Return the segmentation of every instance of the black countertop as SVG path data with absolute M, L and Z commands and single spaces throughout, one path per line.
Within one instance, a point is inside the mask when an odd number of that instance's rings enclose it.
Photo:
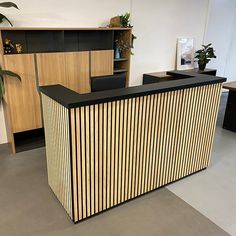
M 73 108 L 88 105 L 96 104 L 118 100 L 159 93 L 201 86 L 211 84 L 222 83 L 226 81 L 226 78 L 219 77 L 207 75 L 199 74 L 193 72 L 179 71 L 168 71 L 167 74 L 172 75 L 183 75 L 184 79 L 180 79 L 163 82 L 159 83 L 155 83 L 126 88 L 110 90 L 103 91 L 84 94 L 79 94 L 61 85 L 40 86 L 39 91 L 48 96 L 67 108 Z

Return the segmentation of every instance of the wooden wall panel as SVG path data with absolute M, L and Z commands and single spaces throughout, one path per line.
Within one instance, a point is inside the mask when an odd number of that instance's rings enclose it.
M 91 51 L 91 75 L 92 77 L 99 76 L 112 75 L 113 73 L 114 55 L 114 50 L 102 50 L 100 51 Z
M 42 127 L 41 111 L 39 94 L 37 91 L 35 77 L 35 67 L 33 55 L 25 54 L 19 55 L 10 55 L 4 56 L 4 69 L 13 71 L 21 76 L 22 80 L 21 82 L 15 78 L 9 77 L 5 78 L 6 98 L 6 105 L 8 109 L 10 117 L 11 122 L 11 128 L 13 133 L 29 130 L 40 128 Z
M 73 136 L 70 136 L 69 121 L 69 114 L 68 109 L 64 107 L 50 98 L 44 95 L 42 95 L 43 110 L 44 118 L 45 133 L 46 145 L 47 167 L 48 177 L 48 183 L 58 199 L 66 210 L 70 217 L 75 221 L 79 220 L 78 215 L 80 216 L 82 213 L 77 211 L 79 205 L 80 207 L 80 201 L 77 205 L 78 197 L 73 199 L 77 201 L 72 202 L 72 186 L 73 188 L 73 197 L 77 197 L 77 193 L 78 183 L 76 179 L 76 172 L 80 170 L 77 166 L 75 161 L 71 166 L 70 140 L 71 138 L 75 144 L 77 138 L 75 135 L 75 130 L 72 131 Z M 71 114 L 74 124 L 75 122 L 75 115 Z M 75 185 L 72 185 L 71 178 L 73 172 L 73 180 Z M 73 166 L 73 171 L 70 167 Z M 76 153 L 74 150 L 74 156 Z M 76 205 L 72 204 L 76 203 Z
M 60 84 L 64 86 L 67 86 L 67 80 L 65 68 L 65 59 L 64 57 L 65 53 L 37 53 L 36 56 L 39 85 L 40 86 L 56 84 Z
M 82 170 L 83 186 L 78 185 L 79 192 L 74 200 L 79 207 L 82 201 L 86 198 L 84 214 L 79 209 L 77 218 L 80 220 L 150 191 L 195 172 L 208 167 L 212 145 L 221 88 L 221 84 L 198 87 L 127 99 L 72 109 L 70 114 L 79 114 L 84 119 L 72 118 L 72 123 L 75 127 L 71 137 L 81 137 L 81 142 L 72 142 L 72 150 L 78 150 L 72 152 L 73 158 L 79 162 L 82 158 Z
M 73 52 L 69 53 L 65 53 L 64 55 L 65 61 L 65 70 L 67 83 L 67 87 L 79 93 L 88 93 L 92 90 L 90 88 L 90 84 L 89 69 L 90 71 L 89 64 L 89 52 Z

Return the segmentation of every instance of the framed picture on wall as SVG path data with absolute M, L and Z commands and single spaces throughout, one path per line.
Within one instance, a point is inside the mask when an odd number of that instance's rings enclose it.
M 177 63 L 176 61 L 177 66 L 177 70 L 193 69 L 194 67 L 194 39 L 192 38 L 178 38 L 177 41 Z

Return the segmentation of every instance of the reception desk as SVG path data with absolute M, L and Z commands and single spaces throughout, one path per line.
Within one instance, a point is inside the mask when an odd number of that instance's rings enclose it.
M 73 221 L 77 222 L 99 213 L 115 206 L 196 172 L 206 168 L 209 165 L 222 84 L 226 79 L 207 75 L 189 75 L 189 78 L 160 83 L 86 94 L 79 94 L 60 85 L 54 85 L 40 87 L 42 98 L 44 123 L 45 127 L 48 182 L 51 188 Z

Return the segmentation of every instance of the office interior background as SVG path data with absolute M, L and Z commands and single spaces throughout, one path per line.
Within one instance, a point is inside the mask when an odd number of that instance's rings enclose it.
M 176 46 L 177 38 L 186 37 L 194 38 L 194 49 L 199 49 L 202 44 L 212 43 L 216 51 L 217 58 L 206 66 L 217 70 L 217 76 L 228 78 L 227 82 L 236 81 L 236 1 L 232 0 L 149 0 L 145 1 L 135 0 L 103 0 L 99 1 L 91 0 L 71 0 L 65 1 L 49 0 L 45 1 L 27 0 L 14 0 L 21 10 L 7 9 L 1 9 L 2 13 L 8 16 L 15 27 L 65 27 L 100 27 L 108 25 L 111 17 L 130 12 L 133 27 L 132 31 L 137 37 L 134 43 L 133 55 L 131 57 L 131 64 L 129 86 L 142 85 L 142 77 L 144 73 L 174 70 L 176 65 Z M 235 133 L 227 131 L 222 131 L 219 124 L 216 130 L 217 135 L 214 141 L 213 156 L 212 160 L 216 168 L 213 173 L 209 168 L 210 177 L 206 179 L 205 186 L 203 180 L 207 173 L 195 174 L 200 176 L 192 176 L 168 187 L 174 193 L 222 229 L 214 235 L 236 235 L 236 176 L 235 172 L 236 165 L 235 150 L 236 138 Z M 50 229 L 50 235 L 76 235 L 71 227 L 77 227 L 79 235 L 81 229 L 84 235 L 93 235 L 97 233 L 89 229 L 90 225 L 94 228 L 105 228 L 105 235 L 109 235 L 107 228 L 112 232 L 113 221 L 108 221 L 110 225 L 97 226 L 96 217 L 75 225 L 70 225 L 63 233 L 59 231 Z M 3 107 L 0 105 L 0 144 L 8 143 Z M 150 235 L 176 235 L 166 229 L 156 231 L 148 228 L 144 230 L 146 224 L 140 223 L 143 227 L 140 232 Z M 119 230 L 119 226 L 114 225 L 114 235 L 132 235 L 132 231 Z M 42 227 L 45 231 L 34 232 L 29 230 L 26 235 L 47 235 L 47 227 Z M 218 163 L 227 156 L 231 156 L 229 163 L 224 164 L 223 171 Z M 135 213 L 131 202 L 119 207 L 124 208 L 129 208 Z M 225 104 L 220 107 L 222 117 L 225 108 Z M 227 90 L 222 90 L 225 95 L 223 100 L 227 99 Z M 145 222 L 145 218 L 136 220 L 135 225 L 140 221 Z M 4 219 L 0 218 L 0 225 L 4 224 Z M 155 228 L 155 220 L 149 226 Z M 147 194 L 147 204 L 151 204 L 150 200 Z M 123 215 L 118 211 L 117 218 Z M 116 222 L 115 215 L 110 217 Z M 6 22 L 0 26 L 9 26 Z M 228 172 L 221 176 L 221 171 Z M 219 183 L 212 184 L 213 179 Z M 205 235 L 198 232 L 194 235 Z M 227 154 L 227 147 L 231 153 Z M 171 221 L 168 226 L 171 230 Z M 103 218 L 101 222 L 107 223 Z M 130 225 L 135 223 L 131 220 Z M 186 235 L 193 235 L 186 232 Z M 4 189 L 0 190 L 0 195 Z M 8 214 L 6 217 L 12 218 Z M 66 224 L 62 224 L 64 229 Z M 221 150 L 222 146 L 226 149 Z M 135 235 L 144 235 L 140 233 Z M 98 217 L 106 217 L 102 215 Z

